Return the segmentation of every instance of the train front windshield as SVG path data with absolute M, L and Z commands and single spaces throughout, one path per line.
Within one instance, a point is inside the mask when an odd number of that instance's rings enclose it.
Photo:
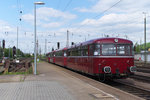
M 132 52 L 133 48 L 132 50 L 132 45 L 130 44 L 101 44 L 101 47 L 100 44 L 96 44 L 95 46 L 95 50 L 94 55 L 98 55 L 109 56 L 130 56 L 134 54 Z
M 116 48 L 115 44 L 102 44 L 102 55 L 116 55 Z
M 132 48 L 132 46 L 128 44 L 117 44 L 117 55 L 132 55 L 132 51 L 131 53 L 132 49 L 131 46 Z

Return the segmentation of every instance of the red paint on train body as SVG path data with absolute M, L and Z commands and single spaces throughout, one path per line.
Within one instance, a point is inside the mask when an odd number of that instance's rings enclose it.
M 67 48 L 62 48 L 64 49 L 56 50 L 55 53 L 55 64 L 61 65 L 62 66 L 66 66 L 67 64 L 67 53 L 66 55 Z
M 53 52 L 50 52 L 47 54 L 46 55 L 49 63 L 55 63 L 55 51 L 51 51 Z
M 55 63 L 56 64 L 63 66 L 65 66 L 71 69 L 75 70 L 89 74 L 101 77 L 105 77 L 104 76 L 112 78 L 123 78 L 127 77 L 135 73 L 136 68 L 134 65 L 133 46 L 133 45 L 132 41 L 126 39 L 116 38 L 98 38 L 100 39 L 95 39 L 85 42 L 66 48 L 60 50 L 56 50 L 54 53 Z

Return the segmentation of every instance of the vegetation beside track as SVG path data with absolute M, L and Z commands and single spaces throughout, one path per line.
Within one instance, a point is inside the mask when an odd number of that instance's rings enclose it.
M 0 73 L 0 75 L 24 75 L 33 74 L 33 68 L 31 67 L 26 71 L 20 72 L 22 71 L 18 72 L 12 72 Z

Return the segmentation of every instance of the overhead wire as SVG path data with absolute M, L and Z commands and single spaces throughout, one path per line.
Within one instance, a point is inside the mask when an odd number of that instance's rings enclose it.
M 96 18 L 104 13 L 108 12 L 108 11 L 114 7 L 122 1 L 123 0 L 120 0 L 107 9 L 101 12 L 102 13 L 95 15 L 97 16 L 95 16 L 91 18 Z M 67 10 L 67 9 L 72 2 L 72 0 L 69 0 L 62 11 L 63 11 L 63 12 Z M 84 24 L 82 25 L 81 25 L 78 27 L 77 28 L 73 33 L 75 33 L 75 31 L 76 31 L 80 29 L 82 29 L 80 28 L 86 25 Z M 60 6 L 61 0 L 58 1 L 57 10 Z M 69 24 L 70 28 L 73 24 Z M 81 37 L 81 35 L 77 35 L 80 37 Z M 90 21 L 91 20 L 87 21 L 90 22 Z M 89 33 L 88 36 L 89 38 Z M 57 18 L 57 20 L 58 20 L 58 19 Z
M 110 7 L 99 14 L 91 18 L 96 18 L 102 14 L 105 13 L 118 4 L 123 0 L 120 0 L 114 4 Z M 72 1 L 73 0 L 69 0 L 68 2 L 62 11 L 65 11 L 71 3 Z M 85 24 L 84 24 L 80 26 L 72 33 L 76 33 L 74 32 L 78 30 L 82 27 L 86 25 Z M 69 24 L 69 26 L 72 26 L 72 24 Z M 90 21 L 91 20 L 87 21 L 90 22 Z M 79 35 L 80 37 L 82 36 L 80 35 Z
M 65 12 L 63 11 L 67 11 L 66 10 L 69 6 L 71 4 L 72 0 L 69 0 L 65 6 L 62 11 Z M 61 2 L 61 0 L 58 1 L 57 10 L 60 6 Z M 54 38 L 56 34 L 57 33 L 54 33 Z M 58 18 L 55 20 L 58 21 Z M 57 37 L 58 37 L 58 36 L 57 35 Z
M 101 13 L 93 17 L 94 18 L 95 18 L 108 11 L 112 8 L 114 7 L 122 1 L 124 0 L 119 0 L 119 1 L 112 5 L 112 6 L 105 10 Z
M 114 7 L 122 1 L 124 0 L 120 0 L 107 9 L 103 11 L 99 14 L 91 18 L 96 18 L 101 15 L 105 13 Z M 79 30 L 81 27 L 85 26 L 85 24 L 81 25 L 75 30 L 75 31 Z M 90 22 L 90 21 L 91 20 L 87 21 L 87 23 Z M 71 23 L 70 27 L 72 25 Z
M 20 13 L 18 14 L 19 20 L 20 21 L 22 21 L 21 16 L 21 15 L 23 12 L 22 13 L 21 1 L 19 0 L 17 0 L 17 13 Z
M 61 2 L 61 0 L 58 0 L 57 9 L 59 9 Z
M 62 12 L 66 11 L 66 10 L 71 3 L 72 1 L 73 0 L 69 0 L 63 9 Z M 61 0 L 59 0 L 57 8 L 58 9 L 61 3 Z M 57 22 L 59 18 L 56 18 L 56 20 Z
M 65 11 L 71 3 L 72 1 L 73 0 L 69 0 L 69 1 L 66 5 L 62 11 Z

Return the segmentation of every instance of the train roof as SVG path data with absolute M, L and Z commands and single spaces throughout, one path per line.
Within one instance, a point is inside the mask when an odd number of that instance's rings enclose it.
M 113 37 L 108 37 L 110 38 L 106 37 L 108 38 L 99 38 L 87 41 L 82 43 L 82 45 L 84 45 L 94 43 L 128 43 L 132 44 L 132 41 L 126 39 Z
M 76 44 L 72 46 L 68 47 L 68 50 L 70 48 L 77 47 L 82 45 L 83 46 L 88 44 L 97 43 L 114 43 L 127 44 L 132 44 L 134 43 L 130 40 L 121 38 L 112 37 L 109 37 L 105 38 L 100 38 L 94 39 L 84 42 L 77 44 Z
M 106 38 L 100 38 L 94 39 L 80 43 L 73 45 L 69 47 L 67 47 L 60 49 L 50 52 L 49 53 L 55 52 L 63 50 L 65 50 L 76 47 L 83 45 L 82 46 L 95 43 L 114 43 L 127 44 L 132 44 L 134 43 L 130 40 L 121 38 L 113 37 L 108 37 Z
M 66 47 L 65 48 L 54 50 L 57 52 L 58 51 L 65 50 L 69 49 Z

